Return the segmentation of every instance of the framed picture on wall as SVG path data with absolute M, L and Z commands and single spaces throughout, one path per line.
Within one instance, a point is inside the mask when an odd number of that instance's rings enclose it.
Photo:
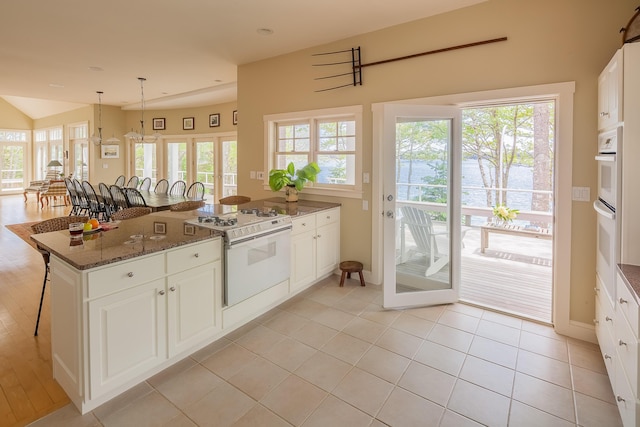
M 218 113 L 214 114 L 211 114 L 209 117 L 209 126 L 212 127 L 219 127 L 220 125 L 220 114 Z
M 119 145 L 109 145 L 103 144 L 105 145 L 101 145 L 101 157 L 104 159 L 115 159 L 119 158 Z
M 194 117 L 185 117 L 187 118 L 183 118 L 183 130 L 193 130 L 194 128 Z
M 165 130 L 165 118 L 153 118 L 153 130 Z
M 237 115 L 237 110 L 234 110 L 233 113 L 233 125 L 237 125 L 238 120 Z

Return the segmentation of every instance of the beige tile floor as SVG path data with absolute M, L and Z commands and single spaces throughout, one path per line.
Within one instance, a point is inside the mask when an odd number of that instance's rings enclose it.
M 70 404 L 30 426 L 290 426 L 494 426 L 617 426 L 622 425 L 597 345 L 558 336 L 550 327 L 461 304 L 391 311 L 381 309 L 381 290 L 372 284 L 362 289 L 355 280 L 348 280 L 344 288 L 337 287 L 338 277 L 331 277 L 257 319 L 84 416 Z

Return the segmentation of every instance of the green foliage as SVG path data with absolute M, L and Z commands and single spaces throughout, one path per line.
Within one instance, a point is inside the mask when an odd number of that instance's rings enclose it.
M 286 169 L 272 169 L 269 173 L 269 186 L 274 191 L 278 191 L 287 185 L 292 185 L 299 191 L 301 191 L 307 181 L 315 182 L 317 174 L 321 171 L 318 165 L 314 161 L 301 168 L 296 171 L 294 163 L 291 161 Z

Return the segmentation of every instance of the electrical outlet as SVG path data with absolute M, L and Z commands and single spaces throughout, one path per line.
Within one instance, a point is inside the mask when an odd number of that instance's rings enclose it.
M 363 200 L 362 203 L 362 209 L 365 211 L 369 210 L 368 209 L 368 202 L 367 200 Z
M 256 179 L 256 171 L 250 171 L 250 179 Z
M 256 174 L 256 179 L 261 180 L 265 179 L 264 178 L 264 172 L 262 171 L 257 171 Z
M 363 173 L 363 183 L 368 184 L 370 181 L 370 176 L 368 172 L 364 172 L 366 173 Z

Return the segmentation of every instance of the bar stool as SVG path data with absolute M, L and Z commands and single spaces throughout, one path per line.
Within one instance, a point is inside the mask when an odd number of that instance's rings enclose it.
M 345 278 L 345 274 L 349 278 L 351 278 L 351 273 L 358 272 L 360 280 L 361 286 L 365 286 L 365 282 L 363 276 L 362 269 L 363 271 L 363 263 L 356 261 L 344 261 L 339 264 L 339 267 L 342 272 L 339 286 L 343 288 Z

